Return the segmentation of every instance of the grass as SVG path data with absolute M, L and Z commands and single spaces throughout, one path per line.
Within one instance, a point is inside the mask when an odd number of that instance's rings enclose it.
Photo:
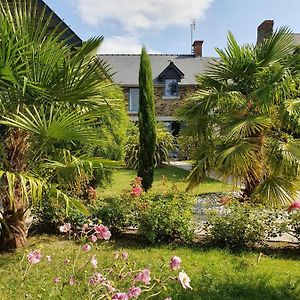
M 170 166 L 166 166 L 166 167 L 155 170 L 154 182 L 152 190 L 159 193 L 168 189 L 176 189 L 179 191 L 183 191 L 187 188 L 187 183 L 185 180 L 189 173 L 188 171 L 176 167 Z M 131 184 L 132 180 L 136 177 L 136 170 L 120 169 L 114 170 L 111 187 L 104 188 L 98 189 L 99 195 L 104 197 L 119 194 L 121 194 L 125 191 L 130 189 Z M 196 188 L 189 192 L 196 195 L 200 194 L 216 192 L 227 192 L 232 191 L 232 186 L 211 178 L 207 178 L 205 181 Z
M 152 276 L 159 271 L 159 267 L 162 261 L 167 262 L 175 254 L 182 258 L 182 266 L 191 278 L 192 291 L 183 289 L 178 283 L 174 282 L 167 291 L 153 299 L 163 299 L 169 295 L 175 300 L 221 300 L 233 299 L 238 300 L 271 300 L 300 299 L 300 268 L 299 251 L 287 254 L 273 253 L 263 255 L 259 261 L 257 260 L 259 253 L 250 252 L 236 253 L 218 249 L 206 249 L 196 245 L 192 246 L 166 245 L 149 246 L 138 244 L 134 241 L 117 240 L 103 243 L 96 246 L 90 253 L 80 252 L 79 259 L 93 254 L 97 255 L 99 267 L 108 266 L 112 262 L 114 253 L 118 249 L 122 249 L 128 252 L 132 261 L 136 261 L 139 267 L 150 267 Z M 29 249 L 41 248 L 43 255 L 52 255 L 52 262 L 48 263 L 45 259 L 30 270 L 28 278 L 21 284 L 24 270 L 20 270 L 20 261 L 27 251 L 23 250 L 14 254 L 0 254 L 0 300 L 41 299 L 87 299 L 72 292 L 81 287 L 66 287 L 67 295 L 63 298 L 55 297 L 55 287 L 52 279 L 62 272 L 71 273 L 71 267 L 63 264 L 64 258 L 71 258 L 78 247 L 74 242 L 47 236 L 32 237 L 29 241 Z M 85 275 L 87 279 L 93 270 L 89 269 Z M 23 264 L 28 263 L 24 260 Z M 138 299 L 146 299 L 142 297 Z

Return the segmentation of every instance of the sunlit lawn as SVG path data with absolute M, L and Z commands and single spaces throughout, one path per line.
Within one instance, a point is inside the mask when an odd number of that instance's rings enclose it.
M 187 186 L 187 182 L 185 180 L 189 173 L 188 171 L 175 167 L 171 166 L 167 166 L 160 169 L 155 170 L 154 182 L 152 190 L 158 192 L 164 191 L 168 189 L 172 188 L 173 190 L 184 191 Z M 101 196 L 108 196 L 118 194 L 120 194 L 124 191 L 130 189 L 130 184 L 136 176 L 136 170 L 118 169 L 114 171 L 112 185 L 104 189 L 99 189 L 98 191 Z M 215 192 L 227 192 L 232 191 L 232 187 L 229 185 L 213 179 L 207 178 L 203 183 L 189 193 L 195 194 L 195 195 L 199 194 Z
M 121 248 L 128 252 L 131 260 L 136 261 L 140 267 L 150 267 L 153 276 L 158 270 L 162 260 L 167 263 L 171 256 L 175 254 L 181 257 L 183 261 L 182 266 L 191 278 L 192 291 L 183 290 L 176 282 L 162 295 L 153 299 L 163 299 L 168 296 L 172 296 L 174 300 L 180 299 L 195 300 L 224 300 L 228 299 L 269 300 L 300 299 L 300 252 L 288 252 L 283 255 L 275 254 L 265 254 L 257 263 L 258 253 L 243 252 L 235 254 L 228 251 L 216 249 L 212 250 L 203 248 L 199 245 L 189 246 L 164 245 L 148 246 L 131 241 L 118 240 L 117 242 L 112 241 L 101 244 L 88 253 L 81 251 L 80 258 L 96 254 L 99 267 L 110 265 L 113 259 L 114 251 Z M 34 266 L 29 272 L 29 276 L 22 285 L 21 281 L 24 270 L 20 271 L 20 259 L 28 252 L 24 250 L 15 254 L 0 254 L 0 300 L 27 299 L 61 299 L 54 296 L 55 290 L 53 278 L 64 272 L 71 273 L 70 267 L 63 264 L 64 258 L 71 258 L 78 246 L 72 242 L 58 239 L 54 237 L 43 236 L 31 238 L 29 249 L 35 249 L 41 245 L 44 258 L 42 262 Z M 66 290 L 69 295 L 62 299 L 83 299 L 72 293 L 72 287 L 68 286 Z M 52 255 L 52 263 L 46 262 L 45 255 Z M 87 279 L 91 274 L 92 270 L 88 266 L 86 275 Z

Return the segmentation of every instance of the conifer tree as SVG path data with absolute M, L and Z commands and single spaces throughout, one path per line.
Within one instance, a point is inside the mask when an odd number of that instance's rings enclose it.
M 155 116 L 154 95 L 152 73 L 150 59 L 147 53 L 145 48 L 143 46 L 140 60 L 139 81 L 139 110 L 138 114 L 139 120 L 140 142 L 139 162 L 137 175 L 142 178 L 142 185 L 144 190 L 147 191 L 151 187 L 153 182 L 154 168 L 154 159 L 156 140 L 156 123 Z

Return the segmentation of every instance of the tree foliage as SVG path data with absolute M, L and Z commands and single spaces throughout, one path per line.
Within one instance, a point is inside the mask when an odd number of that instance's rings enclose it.
M 281 28 L 271 36 L 258 45 L 239 46 L 232 34 L 228 35 L 228 47 L 224 50 L 216 49 L 220 59 L 214 61 L 205 74 L 198 76 L 198 89 L 186 102 L 179 111 L 179 117 L 187 124 L 184 130 L 186 136 L 194 140 L 193 158 L 196 160 L 195 167 L 189 177 L 189 188 L 193 187 L 199 183 L 212 171 L 226 179 L 231 177 L 234 185 L 243 185 L 244 198 L 249 198 L 253 201 L 263 201 L 275 204 L 288 204 L 295 196 L 295 181 L 298 176 L 300 160 L 299 117 L 299 97 L 300 93 L 299 68 L 299 54 L 294 51 L 293 38 L 289 29 Z
M 156 123 L 155 116 L 154 97 L 152 73 L 151 65 L 150 60 L 144 47 L 141 54 L 139 76 L 139 110 L 138 114 L 139 120 L 140 146 L 139 159 L 138 172 L 138 176 L 142 178 L 142 183 L 144 190 L 148 190 L 152 185 L 155 165 L 154 160 L 156 140 Z

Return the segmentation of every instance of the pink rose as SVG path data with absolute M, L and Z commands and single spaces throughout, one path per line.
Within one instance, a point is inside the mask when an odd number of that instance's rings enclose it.
M 289 205 L 288 212 L 290 212 L 295 209 L 300 209 L 300 200 L 298 200 L 294 201 L 290 206 Z
M 102 225 L 96 225 L 94 228 L 96 234 L 98 239 L 100 239 L 109 240 L 111 236 L 111 232 L 109 231 L 108 227 L 105 226 L 101 224 Z
M 135 280 L 136 281 L 144 282 L 147 285 L 149 285 L 151 280 L 150 271 L 148 269 L 144 269 L 144 270 L 140 272 L 140 273 L 136 275 Z
M 127 292 L 128 299 L 134 298 L 138 298 L 138 297 L 142 292 L 141 288 L 137 287 L 131 287 L 129 290 L 128 294 Z
M 181 258 L 177 256 L 173 256 L 170 261 L 169 265 L 171 270 L 178 270 L 180 268 Z
M 117 293 L 112 296 L 112 300 L 128 300 L 127 294 L 123 293 Z
M 84 246 L 83 244 L 83 248 L 82 246 L 83 251 L 87 252 L 91 250 L 91 246 L 89 244 L 85 244 Z
M 140 186 L 135 186 L 137 187 L 133 187 L 131 190 L 131 195 L 135 197 L 138 197 L 142 194 L 143 190 Z
M 187 274 L 185 272 L 181 271 L 179 274 L 178 279 L 184 289 L 190 288 L 191 289 L 193 288 L 190 285 L 190 281 L 191 281 Z
M 33 251 L 31 251 L 27 256 L 27 260 L 28 258 L 29 263 L 34 264 L 36 264 L 40 262 L 42 256 L 40 252 L 36 250 Z

